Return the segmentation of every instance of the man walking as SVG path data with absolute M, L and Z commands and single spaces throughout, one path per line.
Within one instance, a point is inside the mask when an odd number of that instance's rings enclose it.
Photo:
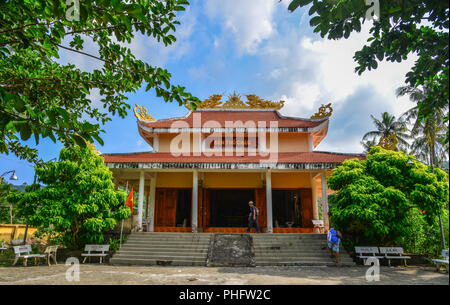
M 249 233 L 252 227 L 255 226 L 257 234 L 258 233 L 260 233 L 260 230 L 257 223 L 258 210 L 254 205 L 253 201 L 249 201 L 249 204 L 250 212 L 248 220 L 249 220 L 249 225 L 247 231 Z

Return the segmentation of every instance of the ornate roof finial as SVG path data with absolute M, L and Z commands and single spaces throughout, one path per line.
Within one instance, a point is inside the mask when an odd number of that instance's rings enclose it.
M 395 133 L 387 137 L 381 137 L 379 141 L 378 145 L 383 148 L 383 149 L 396 151 L 398 142 L 397 136 Z
M 326 105 L 321 104 L 323 105 L 320 108 L 319 106 L 319 111 L 312 116 L 311 115 L 311 119 L 321 119 L 329 117 L 332 115 L 333 110 L 331 106 L 331 103 L 330 103 Z M 328 107 L 329 111 L 327 113 L 327 109 Z
M 196 107 L 199 109 L 275 109 L 280 110 L 284 105 L 284 101 L 276 102 L 265 100 L 255 95 L 244 95 L 248 98 L 246 102 L 241 100 L 241 96 L 235 92 L 229 96 L 228 100 L 224 102 L 221 101 L 222 95 L 215 94 L 211 96 Z M 193 110 L 191 106 L 187 104 L 186 106 L 189 110 Z
M 143 106 L 139 106 L 138 104 L 134 104 L 137 106 L 134 109 L 134 113 L 137 119 L 145 121 L 155 121 L 155 120 L 149 113 L 148 115 L 147 109 Z

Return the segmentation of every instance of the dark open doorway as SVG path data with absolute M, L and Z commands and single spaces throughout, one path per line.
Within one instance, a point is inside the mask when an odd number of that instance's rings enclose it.
M 273 215 L 274 227 L 288 228 L 289 227 L 297 228 L 302 227 L 302 208 L 301 201 L 300 190 L 272 190 L 273 211 Z
M 179 227 L 190 227 L 191 225 L 191 199 L 192 193 L 190 189 L 179 189 L 177 193 L 176 219 L 176 226 Z
M 249 209 L 248 202 L 250 201 L 254 201 L 254 189 L 228 189 L 224 190 L 210 190 L 210 227 L 248 227 L 248 222 Z

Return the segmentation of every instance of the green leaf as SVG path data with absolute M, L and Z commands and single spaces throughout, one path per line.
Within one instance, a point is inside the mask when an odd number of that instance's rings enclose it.
M 72 134 L 74 135 L 71 135 L 71 137 L 75 142 L 76 144 L 82 148 L 85 148 L 86 146 L 86 141 L 80 136 L 76 134 Z
M 20 135 L 22 140 L 25 141 L 29 139 L 32 133 L 31 126 L 28 124 L 22 124 L 21 128 L 20 129 Z
M 310 24 L 313 27 L 319 25 L 321 21 L 321 17 L 320 16 L 316 16 L 312 18 L 311 17 Z
M 289 4 L 288 9 L 288 10 L 292 12 L 298 8 L 299 6 L 302 7 L 306 5 L 307 5 L 313 1 L 314 0 L 294 0 Z

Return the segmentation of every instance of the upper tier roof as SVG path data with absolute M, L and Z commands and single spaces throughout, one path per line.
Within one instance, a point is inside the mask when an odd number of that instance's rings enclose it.
M 184 117 L 165 119 L 154 121 L 140 121 L 140 125 L 153 128 L 170 128 L 174 122 L 186 122 L 191 128 L 199 126 L 194 126 L 194 114 L 200 114 L 202 127 L 206 121 L 216 121 L 223 127 L 225 127 L 225 122 L 228 121 L 243 121 L 241 122 L 254 121 L 256 125 L 259 122 L 265 122 L 267 127 L 269 127 L 271 122 L 277 122 L 279 128 L 312 128 L 321 125 L 323 122 L 328 121 L 328 118 L 320 119 L 308 119 L 283 116 L 277 110 L 271 109 L 200 109 L 195 111 L 191 111 Z

